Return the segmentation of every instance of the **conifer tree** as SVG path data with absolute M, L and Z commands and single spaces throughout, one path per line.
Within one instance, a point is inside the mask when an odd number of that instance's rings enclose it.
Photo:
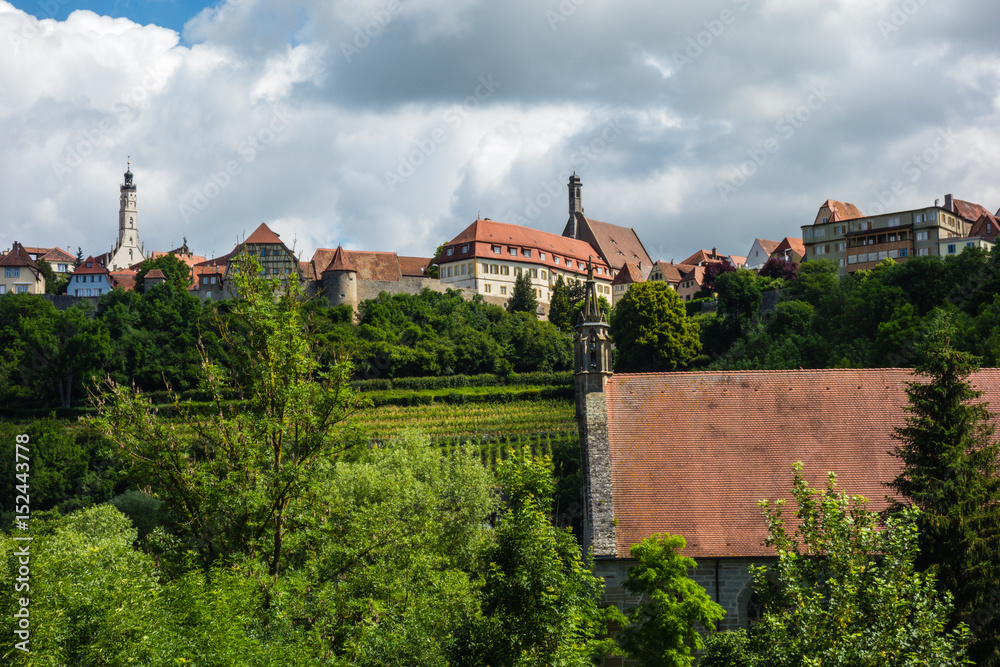
M 976 402 L 984 393 L 972 387 L 967 379 L 978 367 L 978 358 L 950 346 L 953 329 L 939 321 L 924 341 L 924 359 L 915 368 L 915 373 L 930 379 L 909 384 L 910 415 L 894 437 L 900 442 L 893 453 L 902 460 L 903 470 L 890 485 L 904 500 L 895 503 L 897 510 L 907 504 L 919 507 L 920 552 L 917 567 L 935 572 L 940 588 L 951 592 L 955 602 L 952 623 L 966 622 L 972 630 L 973 640 L 969 654 L 978 666 L 1000 666 L 1000 486 L 1000 452 L 986 402 Z
M 549 321 L 562 331 L 567 332 L 572 330 L 573 324 L 572 318 L 573 308 L 570 302 L 569 295 L 569 290 L 561 274 L 554 283 L 550 304 L 548 317 Z
M 525 312 L 535 316 L 537 308 L 537 301 L 534 288 L 532 286 L 530 278 L 527 272 L 523 272 L 516 277 L 511 296 L 506 305 L 507 310 L 512 313 L 519 312 Z

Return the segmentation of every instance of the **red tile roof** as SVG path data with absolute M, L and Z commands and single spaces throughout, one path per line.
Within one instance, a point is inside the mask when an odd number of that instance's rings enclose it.
M 637 267 L 630 263 L 625 263 L 620 269 L 612 282 L 612 285 L 630 284 L 644 282 L 644 279 L 642 274 Z
M 579 212 L 575 213 L 577 226 L 577 238 L 591 244 L 605 261 L 609 265 L 617 272 L 627 263 L 631 263 L 639 267 L 645 276 L 651 268 L 652 261 L 634 229 L 588 218 Z M 567 237 L 572 225 L 568 222 L 562 236 Z
M 722 261 L 725 259 L 725 255 L 717 253 L 716 249 L 709 250 L 701 249 L 680 263 L 694 266 L 695 265 L 702 265 L 707 262 L 714 261 Z
M 32 269 L 36 272 L 40 271 L 40 267 L 31 257 L 29 253 L 20 243 L 15 241 L 12 245 L 11 250 L 0 258 L 0 266 L 13 267 L 28 267 Z
M 88 256 L 81 264 L 71 275 L 82 275 L 97 274 L 110 275 L 106 268 L 97 261 L 93 256 Z M 91 267 L 87 267 L 88 263 L 90 263 Z
M 994 215 L 987 213 L 979 218 L 972 226 L 968 237 L 973 237 L 984 238 L 989 241 L 994 242 L 998 233 L 998 220 Z
M 342 246 L 338 246 L 328 266 L 323 271 L 324 273 L 328 271 L 340 271 L 357 272 L 356 268 L 345 256 Z
M 767 529 L 757 501 L 791 498 L 792 462 L 803 461 L 805 477 L 813 487 L 824 487 L 829 470 L 838 474 L 838 489 L 852 495 L 863 495 L 871 501 L 870 509 L 882 509 L 891 490 L 882 484 L 895 478 L 900 468 L 899 460 L 889 454 L 897 442 L 891 438 L 892 428 L 904 422 L 905 385 L 914 379 L 909 369 L 834 369 L 824 370 L 619 374 L 610 377 L 606 390 L 614 510 L 619 557 L 627 558 L 631 545 L 659 531 L 684 535 L 688 546 L 683 554 L 694 557 L 754 557 L 774 555 L 763 545 Z M 972 382 L 994 406 L 1000 404 L 1000 369 L 984 369 L 972 376 Z
M 738 268 L 746 265 L 747 257 L 743 256 L 731 255 L 727 256 L 734 266 Z
M 155 279 L 161 279 L 165 280 L 166 278 L 165 274 L 159 269 L 154 269 L 146 273 L 145 277 Z
M 282 242 L 277 234 L 272 231 L 265 223 L 261 223 L 255 231 L 250 236 L 246 238 L 244 243 L 249 244 L 282 244 Z
M 310 263 L 318 277 L 328 270 L 337 270 L 331 268 L 336 258 L 338 251 L 342 253 L 342 261 L 344 266 L 356 271 L 356 279 L 361 280 L 388 281 L 398 281 L 402 276 L 399 257 L 393 252 L 362 251 L 342 250 L 339 246 L 337 250 L 323 248 L 317 249 Z
M 427 270 L 434 258 L 399 256 L 398 258 L 402 275 L 404 276 L 425 277 L 427 274 Z
M 136 272 L 131 270 L 122 270 L 111 272 L 110 275 L 114 286 L 119 287 L 126 291 L 130 291 L 134 290 L 136 282 Z M 148 277 L 153 273 L 151 272 L 146 276 Z
M 445 245 L 455 248 L 453 255 L 439 258 L 439 265 L 459 261 L 467 261 L 472 258 L 513 260 L 522 263 L 535 264 L 560 271 L 567 271 L 586 276 L 588 260 L 593 260 L 594 265 L 602 270 L 596 274 L 598 278 L 609 278 L 608 267 L 594 247 L 587 242 L 518 225 L 487 220 L 477 220 Z M 523 257 L 522 249 L 533 250 L 531 257 Z M 519 250 L 516 257 L 509 254 L 510 247 Z M 500 254 L 494 253 L 493 246 L 500 248 Z M 555 264 L 555 257 L 560 257 L 560 264 Z M 539 253 L 546 253 L 545 259 L 540 258 Z M 567 266 L 566 259 L 572 260 L 572 264 Z M 461 251 L 466 244 L 470 250 Z
M 953 210 L 955 214 L 968 221 L 976 221 L 984 215 L 991 215 L 989 211 L 982 206 L 978 204 L 957 199 L 953 199 Z
M 680 282 L 684 275 L 693 269 L 695 265 L 682 264 L 676 264 L 672 262 L 659 261 L 655 263 L 660 269 L 664 276 L 665 282 L 675 283 Z
M 780 243 L 779 241 L 775 241 L 758 238 L 756 242 L 760 244 L 763 250 L 769 255 L 774 252 L 777 247 Z
M 779 253 L 783 254 L 785 250 L 790 250 L 801 257 L 805 257 L 805 247 L 802 238 L 785 237 L 774 250 L 772 254 Z
M 73 263 L 76 257 L 58 247 L 52 249 L 47 252 L 40 258 L 51 264 L 62 263 Z
M 821 205 L 820 210 L 827 208 L 830 212 L 827 222 L 841 221 L 864 217 L 862 213 L 858 207 L 851 203 L 840 202 L 835 200 L 827 200 Z M 822 224 L 822 217 L 817 214 L 816 224 Z

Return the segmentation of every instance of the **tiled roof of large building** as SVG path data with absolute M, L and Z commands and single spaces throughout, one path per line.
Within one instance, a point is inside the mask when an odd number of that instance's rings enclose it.
M 467 261 L 472 258 L 485 258 L 509 260 L 548 267 L 552 269 L 586 275 L 588 260 L 593 260 L 594 266 L 598 268 L 598 279 L 610 279 L 606 264 L 594 247 L 585 241 L 554 234 L 519 225 L 488 220 L 477 220 L 446 244 L 454 249 L 453 254 L 441 257 L 438 261 L 442 264 L 455 261 Z M 531 250 L 532 254 L 529 258 L 523 254 L 524 249 Z M 515 257 L 509 254 L 511 248 L 519 252 Z M 545 253 L 544 260 L 538 253 Z M 462 250 L 467 245 L 469 250 Z M 573 262 L 568 264 L 567 259 Z
M 644 278 L 641 272 L 636 266 L 630 263 L 625 263 L 620 269 L 612 282 L 612 285 L 630 284 L 644 282 Z
M 800 256 L 805 256 L 805 246 L 802 238 L 785 237 L 778 245 L 772 253 L 783 252 L 786 250 L 790 250 Z
M 321 276 L 324 272 L 334 270 L 351 270 L 356 271 L 356 278 L 360 280 L 381 281 L 399 281 L 403 274 L 401 268 L 400 258 L 393 252 L 361 251 L 344 250 L 338 246 L 338 249 L 329 249 L 323 248 L 317 249 L 311 261 L 312 266 L 317 276 Z
M 883 485 L 897 476 L 900 462 L 889 453 L 894 447 L 893 427 L 904 423 L 905 385 L 914 379 L 909 369 L 834 369 L 825 370 L 620 374 L 611 376 L 606 387 L 614 511 L 618 556 L 627 559 L 631 545 L 652 534 L 663 532 L 683 535 L 688 545 L 683 554 L 694 557 L 753 557 L 774 555 L 764 544 L 767 531 L 758 500 L 791 499 L 792 463 L 802 461 L 804 476 L 813 487 L 825 487 L 828 471 L 836 472 L 840 491 L 869 498 L 871 509 L 882 509 L 891 490 Z M 995 405 L 1000 405 L 1000 369 L 986 369 L 974 375 L 971 382 Z
M 994 242 L 998 233 L 998 220 L 994 215 L 987 213 L 979 218 L 972 226 L 968 237 L 973 237 L 984 238 L 989 241 Z
M 277 234 L 270 229 L 265 223 L 261 223 L 255 231 L 250 236 L 245 239 L 244 243 L 249 244 L 282 244 L 282 242 Z
M 116 271 L 110 273 L 114 286 L 119 287 L 126 291 L 130 291 L 134 290 L 136 282 L 136 272 L 125 268 L 124 270 Z M 159 272 L 161 278 L 165 278 L 164 274 L 157 269 L 146 274 L 146 277 L 154 277 L 153 272 Z
M 774 252 L 780 243 L 779 241 L 776 241 L 758 238 L 756 242 L 760 244 L 761 248 L 769 255 Z
M 576 218 L 577 238 L 592 245 L 606 262 L 617 272 L 627 263 L 631 263 L 640 269 L 644 277 L 652 267 L 652 261 L 634 229 L 588 218 L 581 211 L 573 214 Z M 567 238 L 573 225 L 571 220 L 562 234 Z
M 694 265 L 702 265 L 707 262 L 716 261 L 724 261 L 726 256 L 718 253 L 714 247 L 711 251 L 703 249 L 699 250 L 691 256 L 682 261 L 681 264 Z
M 0 258 L 0 266 L 13 267 L 28 267 L 37 272 L 41 269 L 27 251 L 20 243 L 15 241 L 12 245 L 11 250 Z
M 953 199 L 953 211 L 959 216 L 968 221 L 974 222 L 984 215 L 991 215 L 989 211 L 982 206 L 978 204 L 957 199 Z
M 820 211 L 825 208 L 829 210 L 829 216 L 823 216 L 818 214 L 814 224 L 823 224 L 823 217 L 829 218 L 825 222 L 841 221 L 864 217 L 859 208 L 855 204 L 831 200 L 827 200 L 820 206 Z
M 433 260 L 433 258 L 400 256 L 398 258 L 402 275 L 404 276 L 425 277 L 427 274 L 427 269 Z
M 69 253 L 57 247 L 50 250 L 39 258 L 42 259 L 51 264 L 64 263 L 71 263 L 75 261 L 75 257 Z
M 96 260 L 93 256 L 89 256 L 83 261 L 79 267 L 75 269 L 72 275 L 82 275 L 99 274 L 110 275 L 107 269 Z

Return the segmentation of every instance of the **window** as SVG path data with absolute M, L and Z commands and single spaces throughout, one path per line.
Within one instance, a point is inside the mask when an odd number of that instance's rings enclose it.
M 531 258 L 531 250 L 529 249 L 524 249 L 522 252 L 523 256 Z
M 966 247 L 974 247 L 975 243 L 971 241 L 970 241 L 966 243 Z
M 502 295 L 506 295 L 507 293 L 507 287 L 503 285 L 501 285 L 500 288 L 500 294 Z
M 840 267 L 844 267 L 845 266 L 845 262 L 844 258 L 840 258 L 839 261 L 839 265 Z
M 453 256 L 454 252 L 454 247 L 450 247 L 446 249 L 446 255 L 449 256 Z
M 829 218 L 827 217 L 823 217 L 821 220 L 821 224 L 824 224 L 828 222 Z
M 506 265 L 501 265 L 500 270 L 500 274 L 503 275 L 509 275 L 510 266 Z
M 878 254 L 878 260 L 880 261 L 887 258 L 887 251 L 879 251 Z
M 262 249 L 260 252 L 260 257 L 262 257 L 262 258 L 266 257 L 266 249 Z
M 899 249 L 899 256 L 900 258 L 904 258 L 908 256 L 908 249 L 904 248 L 900 248 L 902 249 Z
M 66 264 L 59 264 L 58 267 L 58 271 L 62 273 L 64 273 L 68 271 L 68 265 Z M 986 226 L 989 227 L 989 225 Z M 986 230 L 989 231 L 989 229 Z
M 88 261 L 87 263 L 86 261 L 86 268 L 92 268 L 92 262 Z
M 11 276 L 11 270 L 10 268 L 6 268 L 5 271 L 5 276 L 6 278 L 10 278 Z
M 545 260 L 546 257 L 544 252 L 539 252 L 539 257 L 541 260 Z
M 917 231 L 916 234 L 916 240 L 919 241 L 927 241 L 928 239 L 928 231 Z
M 16 285 L 15 288 L 15 293 L 20 294 L 24 294 L 28 292 L 28 286 L 26 285 Z
M 518 276 L 520 276 L 522 273 L 522 268 L 520 267 L 514 267 L 514 274 Z
M 466 274 L 467 266 L 468 265 L 462 264 L 460 270 L 462 275 L 464 275 Z
M 929 254 L 929 249 L 927 248 L 919 248 L 916 252 L 917 257 L 918 256 L 928 256 Z
M 857 255 L 851 255 L 847 257 L 847 263 L 850 264 L 855 264 L 857 261 Z
M 557 256 L 555 256 L 554 255 L 553 260 L 555 264 L 559 264 L 560 262 L 560 258 Z
M 864 221 L 859 224 L 859 230 L 862 231 L 867 231 L 869 228 L 869 221 Z
M 537 278 L 538 276 L 538 271 L 535 267 L 530 269 L 531 273 L 531 277 L 533 278 Z
M 499 266 L 496 264 L 491 264 L 490 267 L 490 273 L 493 274 L 498 274 L 499 272 Z
M 836 245 L 836 250 L 839 252 L 844 251 L 846 248 L 846 243 L 844 242 L 838 242 Z
M 898 257 L 898 251 L 896 250 L 889 250 L 888 253 L 888 257 L 894 259 Z
M 581 262 L 578 262 L 578 268 L 581 270 L 585 269 L 585 265 Z
M 823 238 L 825 235 L 825 229 L 823 228 L 819 228 L 815 230 L 815 238 Z
M 842 231 L 843 227 L 839 225 L 835 225 L 834 228 L 834 234 L 838 234 L 842 233 Z
M 876 252 L 871 252 L 867 254 L 867 261 L 872 262 L 878 261 L 878 253 Z
M 948 244 L 947 247 L 947 254 L 955 254 L 956 250 L 956 245 L 954 244 Z
M 927 214 L 927 220 L 930 221 L 935 221 L 937 217 L 936 215 L 936 211 L 932 211 Z
M 887 224 L 888 227 L 894 227 L 899 226 L 901 220 L 897 217 L 893 218 L 888 219 Z
M 467 253 L 469 250 L 469 246 L 468 244 L 464 244 L 461 249 L 462 254 L 463 253 Z
M 5 294 L 6 292 L 6 285 L 0 284 L 0 295 Z
M 808 238 L 811 239 L 813 235 L 812 230 L 810 229 L 805 229 L 804 232 L 804 238 Z
M 922 213 L 918 214 L 914 214 L 914 222 L 925 222 L 927 218 L 926 219 L 926 214 Z
M 452 267 L 447 267 L 446 272 L 446 277 L 452 277 Z
M 484 292 L 489 293 L 491 292 L 491 286 L 489 283 L 485 283 L 487 284 L 484 284 Z
M 518 251 L 517 248 L 509 248 L 509 254 L 512 256 L 516 256 L 518 255 Z
M 541 273 L 541 278 L 543 279 L 547 279 L 547 275 L 545 270 L 542 270 Z
M 482 263 L 482 272 L 484 273 L 488 273 L 488 264 L 484 263 Z
M 501 254 L 501 248 L 502 247 L 495 245 L 491 247 L 494 254 Z
M 814 249 L 814 255 L 821 255 L 826 254 L 826 247 L 821 245 L 822 246 L 816 246 Z

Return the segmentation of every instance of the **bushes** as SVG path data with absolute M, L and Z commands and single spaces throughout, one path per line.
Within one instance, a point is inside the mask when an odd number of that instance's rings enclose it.
M 570 370 L 561 372 L 528 372 L 505 377 L 493 374 L 410 377 L 392 379 L 386 378 L 365 379 L 352 381 L 351 385 L 356 391 L 419 390 L 436 390 L 450 388 L 516 386 L 567 386 L 573 384 L 573 374 Z

